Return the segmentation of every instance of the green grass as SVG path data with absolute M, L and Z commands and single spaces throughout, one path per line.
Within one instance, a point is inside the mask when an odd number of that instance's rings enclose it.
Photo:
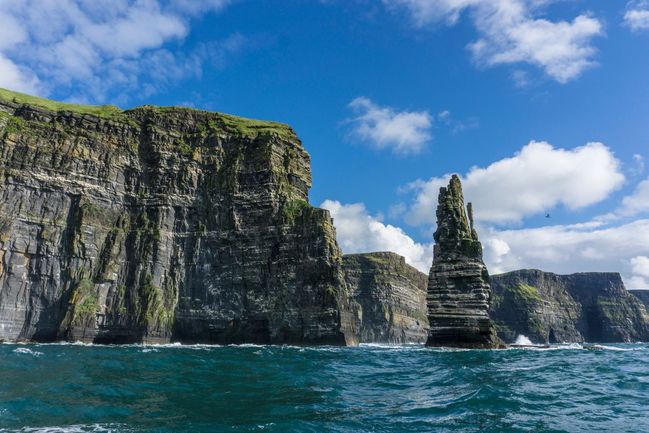
M 286 139 L 294 137 L 294 134 L 292 130 L 288 125 L 276 122 L 255 120 L 232 115 L 218 113 L 225 127 L 233 129 L 242 135 L 255 137 L 261 134 L 275 134 Z
M 386 255 L 380 254 L 366 253 L 368 254 L 363 254 L 362 257 L 378 266 L 379 267 L 384 268 L 389 266 L 392 264 L 392 260 L 388 257 Z
M 74 306 L 74 313 L 72 323 L 74 325 L 82 325 L 93 318 L 98 308 L 98 299 L 93 282 L 87 278 L 83 278 L 79 282 L 73 294 L 72 301 L 71 301 Z
M 311 208 L 310 204 L 306 201 L 301 199 L 297 199 L 295 200 L 291 200 L 285 203 L 283 207 L 283 213 L 286 220 L 290 222 L 294 222 L 296 218 L 300 216 L 306 210 Z
M 55 112 L 64 111 L 72 112 L 76 113 L 93 115 L 98 117 L 111 118 L 119 117 L 125 112 L 118 107 L 111 105 L 103 105 L 99 106 L 72 104 L 60 102 L 28 95 L 0 88 L 0 100 L 39 107 Z
M 528 302 L 535 301 L 540 301 L 541 299 L 537 288 L 520 282 L 517 286 L 506 288 L 513 294 L 518 298 Z
M 0 88 L 0 101 L 10 102 L 38 107 L 55 112 L 68 112 L 91 115 L 102 118 L 119 121 L 130 121 L 126 111 L 112 105 L 85 105 L 65 103 L 28 95 Z M 263 134 L 272 134 L 284 139 L 294 139 L 295 135 L 290 126 L 277 122 L 257 120 L 221 113 L 211 113 L 216 116 L 209 121 L 205 133 L 209 129 L 223 129 L 227 131 L 254 138 Z M 182 110 L 195 111 L 204 111 L 183 107 L 163 107 L 146 105 L 138 108 L 151 110 L 160 113 L 165 113 Z

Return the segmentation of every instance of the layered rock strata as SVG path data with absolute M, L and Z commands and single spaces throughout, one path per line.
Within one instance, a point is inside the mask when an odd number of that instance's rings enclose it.
M 535 270 L 521 270 L 491 277 L 491 281 L 494 299 L 492 303 L 491 317 L 495 320 L 499 336 L 504 340 L 510 342 L 515 340 L 518 335 L 525 335 L 534 343 L 586 342 L 622 342 L 649 341 L 649 315 L 645 306 L 635 297 L 625 289 L 621 276 L 617 273 L 581 273 L 569 275 L 561 275 Z
M 0 339 L 50 341 L 61 339 L 121 343 L 134 342 L 343 344 L 355 342 L 342 268 L 342 257 L 328 212 L 308 205 L 308 191 L 311 185 L 310 158 L 293 131 L 287 125 L 189 109 L 146 107 L 123 111 L 111 106 L 91 107 L 63 104 L 0 90 Z
M 649 309 L 649 290 L 645 289 L 641 290 L 629 290 L 629 292 L 641 301 L 645 306 L 645 307 Z
M 437 229 L 434 235 L 435 242 L 433 263 L 430 271 L 427 292 L 427 302 L 430 330 L 426 344 L 432 346 L 444 346 L 482 348 L 493 348 L 501 345 L 489 316 L 489 309 L 491 294 L 488 271 L 482 259 L 482 247 L 473 224 L 473 217 L 471 204 L 465 209 L 461 183 L 458 177 L 454 175 L 448 186 L 440 189 L 437 212 Z
M 360 343 L 424 343 L 427 337 L 428 327 L 426 304 L 427 276 L 406 263 L 403 257 L 390 252 L 343 255 L 343 266 L 345 278 L 355 312 L 356 327 Z

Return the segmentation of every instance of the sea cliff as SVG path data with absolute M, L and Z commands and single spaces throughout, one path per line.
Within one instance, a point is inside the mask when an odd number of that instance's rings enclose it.
M 427 276 L 408 264 L 404 257 L 388 252 L 378 252 L 363 254 L 352 254 L 343 256 L 343 267 L 346 281 L 351 298 L 359 341 L 363 343 L 424 343 L 427 337 L 428 325 L 426 301 Z
M 582 342 L 626 342 L 649 341 L 649 315 L 644 304 L 625 289 L 621 276 L 617 273 L 580 273 L 569 275 L 561 275 L 535 270 L 520 270 L 490 277 L 494 296 L 491 308 L 491 316 L 495 321 L 499 337 L 508 342 L 513 342 L 518 335 L 524 335 L 537 343 Z
M 61 339 L 117 343 L 138 342 L 352 344 L 356 342 L 342 269 L 342 256 L 329 213 L 308 204 L 308 192 L 311 185 L 310 158 L 292 129 L 284 124 L 251 120 L 228 115 L 181 108 L 141 107 L 126 111 L 111 106 L 91 107 L 64 104 L 0 90 L 0 339 L 50 341 Z
M 534 270 L 522 270 L 489 277 L 473 220 L 471 204 L 465 207 L 460 180 L 456 176 L 440 191 L 433 263 L 428 276 L 408 265 L 403 257 L 389 252 L 341 255 L 330 213 L 308 204 L 311 183 L 310 158 L 293 130 L 286 125 L 185 108 L 145 106 L 126 111 L 112 106 L 82 106 L 49 101 L 0 89 L 0 340 L 51 341 L 64 340 L 109 343 L 157 342 L 298 344 L 419 343 L 437 346 L 492 348 L 525 335 L 537 343 L 649 341 L 648 292 L 627 292 L 618 273 L 560 275 Z

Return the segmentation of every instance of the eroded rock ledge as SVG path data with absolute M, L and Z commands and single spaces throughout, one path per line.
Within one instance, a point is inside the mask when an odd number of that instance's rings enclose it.
M 427 337 L 428 325 L 426 301 L 427 276 L 406 263 L 404 257 L 390 252 L 376 252 L 378 253 L 352 254 L 343 256 L 343 268 L 352 303 L 360 343 L 424 343 Z

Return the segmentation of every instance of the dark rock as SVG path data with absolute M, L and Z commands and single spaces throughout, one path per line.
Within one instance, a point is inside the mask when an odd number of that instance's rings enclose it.
M 516 339 L 517 335 L 524 335 L 536 343 L 581 342 L 628 342 L 649 340 L 649 316 L 644 305 L 626 290 L 619 273 L 581 273 L 569 275 L 560 275 L 534 270 L 521 270 L 490 277 L 494 298 L 491 315 L 496 323 L 499 336 L 504 340 L 510 342 Z
M 72 106 L 1 91 L 0 102 L 0 339 L 49 341 L 61 339 L 119 343 L 131 342 L 345 344 L 356 342 L 342 270 L 342 259 L 329 212 L 308 205 L 308 191 L 311 185 L 310 158 L 291 129 L 286 125 L 188 109 L 144 107 L 124 112 L 114 107 L 86 107 Z
M 439 200 L 437 211 L 437 229 L 434 235 L 435 242 L 433 263 L 429 275 L 427 301 L 430 330 L 426 345 L 443 346 L 488 348 L 497 347 L 501 345 L 489 316 L 489 306 L 491 295 L 488 271 L 482 260 L 482 248 L 473 225 L 472 208 L 469 204 L 469 217 L 465 209 L 460 179 L 454 175 L 448 187 L 440 189 Z
M 649 290 L 645 289 L 641 290 L 636 289 L 634 290 L 629 290 L 629 292 L 637 298 L 644 304 L 647 309 L 649 309 Z
M 404 258 L 396 254 L 387 252 L 343 255 L 343 267 L 346 281 L 355 309 L 356 326 L 360 343 L 424 343 L 427 337 L 428 323 L 426 308 L 426 294 L 427 276 L 406 263 Z

